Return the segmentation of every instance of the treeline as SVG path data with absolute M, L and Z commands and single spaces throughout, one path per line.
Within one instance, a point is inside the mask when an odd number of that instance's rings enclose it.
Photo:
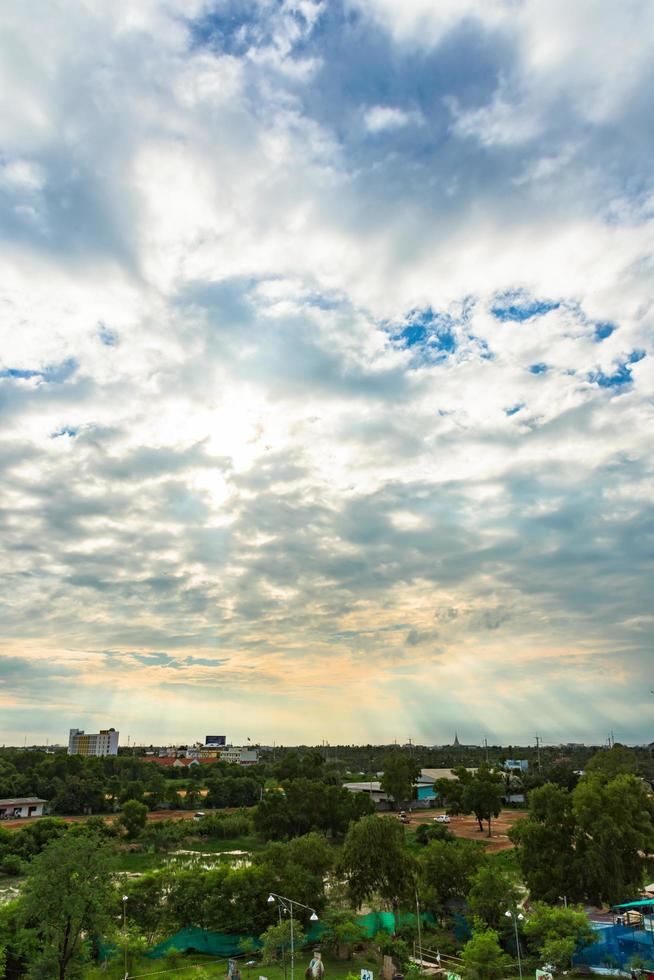
M 251 865 L 238 868 L 224 865 L 212 870 L 174 870 L 172 866 L 118 883 L 112 871 L 115 849 L 111 837 L 117 831 L 95 820 L 65 828 L 61 821 L 40 822 L 49 828 L 49 840 L 39 839 L 21 898 L 0 910 L 0 947 L 10 977 L 58 977 L 65 980 L 79 975 L 84 963 L 98 958 L 99 948 L 88 937 L 102 937 L 103 945 L 114 943 L 130 964 L 151 945 L 188 926 L 242 936 L 244 952 L 248 937 L 261 937 L 265 956 L 275 956 L 289 922 L 278 923 L 278 909 L 267 900 L 270 893 L 289 894 L 317 911 L 325 931 L 320 943 L 328 950 L 367 944 L 371 952 L 391 954 L 400 967 L 407 966 L 416 925 L 400 923 L 400 913 L 420 909 L 435 914 L 440 924 L 432 936 L 426 929 L 422 940 L 449 953 L 461 949 L 453 935 L 442 931 L 454 911 L 465 907 L 474 924 L 473 935 L 462 951 L 472 975 L 501 976 L 513 952 L 513 924 L 503 912 L 517 907 L 522 895 L 516 881 L 474 842 L 455 840 L 446 828 L 426 828 L 436 835 L 412 851 L 404 827 L 394 818 L 369 815 L 350 823 L 341 846 L 316 831 L 282 842 L 272 842 L 253 856 Z M 583 912 L 537 905 L 523 931 L 523 941 L 534 954 L 565 966 L 576 946 L 592 941 L 592 934 Z M 395 936 L 366 937 L 356 918 L 362 904 L 395 910 L 397 922 Z M 213 816 L 185 832 L 214 834 L 234 831 L 234 821 L 251 822 L 250 814 Z M 310 912 L 298 907 L 295 937 L 299 947 Z
M 637 896 L 645 884 L 644 875 L 652 872 L 654 848 L 653 801 L 650 786 L 636 773 L 637 761 L 634 752 L 617 745 L 610 750 L 600 751 L 589 761 L 585 774 L 572 788 L 549 783 L 530 792 L 528 818 L 516 823 L 510 834 L 517 846 L 517 854 L 526 884 L 533 899 L 557 901 L 561 896 L 598 905 L 629 900 Z
M 391 781 L 393 771 L 403 770 L 400 781 L 424 768 L 477 768 L 485 765 L 487 754 L 493 769 L 510 757 L 526 758 L 530 763 L 528 772 L 504 777 L 504 792 L 527 793 L 550 782 L 572 791 L 579 780 L 579 771 L 584 769 L 595 753 L 593 749 L 577 748 L 568 752 L 559 748 L 540 748 L 540 760 L 533 749 L 524 747 L 456 748 L 433 750 L 416 747 L 410 751 L 380 746 L 341 746 L 303 749 L 280 749 L 265 754 L 260 765 L 245 768 L 220 762 L 181 769 L 162 769 L 138 755 L 121 754 L 116 757 L 95 758 L 17 749 L 0 749 L 0 798 L 36 796 L 48 801 L 51 812 L 59 814 L 108 813 L 118 810 L 126 800 L 138 799 L 152 809 L 165 807 L 194 809 L 201 805 L 214 808 L 253 806 L 265 793 L 290 780 L 304 779 L 328 786 L 341 786 L 345 780 L 384 771 Z M 614 747 L 629 760 L 630 771 L 646 777 L 654 776 L 651 751 Z M 290 824 L 286 833 L 295 833 L 299 830 Z M 200 790 L 209 790 L 208 795 L 201 795 Z
M 44 752 L 0 749 L 0 798 L 27 797 L 34 796 L 47 800 L 51 813 L 71 815 L 90 813 L 97 814 L 116 812 L 126 800 L 138 799 L 152 809 L 169 807 L 175 809 L 196 808 L 201 801 L 211 807 L 236 807 L 253 805 L 260 797 L 266 776 L 266 767 L 245 768 L 221 763 L 191 767 L 183 771 L 177 770 L 162 770 L 156 764 L 135 756 L 123 755 L 99 758 L 67 755 L 64 751 L 48 755 Z M 200 789 L 209 789 L 206 801 L 200 795 Z

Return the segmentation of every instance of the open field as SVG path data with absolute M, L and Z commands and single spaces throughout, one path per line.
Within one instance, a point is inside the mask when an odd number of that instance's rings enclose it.
M 480 834 L 477 820 L 469 815 L 451 816 L 448 828 L 457 837 L 484 843 L 490 853 L 509 849 L 514 846 L 508 837 L 508 831 L 517 820 L 527 815 L 526 811 L 518 810 L 504 810 L 497 819 L 492 820 L 492 837 L 488 839 L 486 827 Z M 411 821 L 408 827 L 414 829 L 421 824 L 432 825 L 434 816 L 445 812 L 441 810 L 419 810 L 411 812 Z
M 148 812 L 147 817 L 148 821 L 158 821 L 166 819 L 187 820 L 193 820 L 195 810 L 161 810 Z M 14 820 L 3 820 L 1 826 L 10 830 L 23 828 L 41 817 L 33 817 Z M 56 814 L 51 814 L 69 823 L 83 822 L 89 818 L 83 815 L 73 816 L 60 816 Z M 207 812 L 223 814 L 238 812 L 240 808 L 223 808 L 223 809 Z M 100 815 L 108 822 L 112 822 L 120 817 L 120 813 L 105 815 Z
M 150 976 L 158 974 L 186 980 L 197 978 L 200 971 L 209 978 L 225 978 L 227 973 L 227 961 L 214 959 L 196 954 L 189 954 L 181 959 L 178 967 L 172 971 L 164 959 L 155 960 L 143 958 L 130 972 L 130 977 Z M 362 966 L 368 966 L 374 962 L 367 957 L 346 961 L 333 960 L 328 957 L 323 957 L 325 964 L 325 975 L 328 980 L 343 980 L 349 972 L 359 973 Z M 281 965 L 263 965 L 258 960 L 249 968 L 244 959 L 240 959 L 241 980 L 257 980 L 261 976 L 265 976 L 267 980 L 284 980 L 284 972 Z M 122 962 L 119 958 L 114 958 L 105 970 L 98 967 L 90 968 L 84 974 L 86 980 L 120 980 L 124 977 Z M 311 957 L 311 949 L 296 952 L 295 967 L 295 976 L 297 980 L 303 977 Z M 290 980 L 290 964 L 287 964 L 287 980 Z M 375 975 L 379 972 L 375 961 L 373 968 Z

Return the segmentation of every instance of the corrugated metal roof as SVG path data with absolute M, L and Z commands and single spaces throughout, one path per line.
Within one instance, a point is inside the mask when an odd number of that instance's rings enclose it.
M 612 906 L 613 909 L 626 909 L 646 907 L 654 907 L 654 897 L 649 899 L 644 899 Z
M 45 804 L 47 801 L 39 798 L 35 798 L 20 798 L 0 800 L 0 807 L 4 806 L 8 806 Z

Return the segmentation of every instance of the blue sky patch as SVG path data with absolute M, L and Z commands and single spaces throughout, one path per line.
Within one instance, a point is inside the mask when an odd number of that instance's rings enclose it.
M 78 428 L 70 426 L 64 426 L 59 429 L 53 432 L 51 436 L 53 439 L 65 436 L 72 438 L 76 437 L 79 432 Z
M 501 321 L 512 322 L 522 322 L 537 316 L 541 316 L 559 307 L 561 303 L 547 300 L 540 300 L 530 296 L 526 292 L 517 290 L 498 295 L 491 308 L 491 314 Z
M 62 383 L 72 376 L 77 369 L 78 365 L 74 358 L 70 358 L 58 364 L 49 365 L 41 370 L 11 368 L 0 370 L 0 378 L 25 379 L 38 378 L 48 383 Z
M 436 313 L 429 307 L 423 310 L 412 310 L 408 315 L 403 329 L 398 332 L 393 333 L 392 338 L 405 348 L 415 350 L 425 360 L 439 361 L 454 353 L 457 347 L 457 340 L 454 332 L 455 320 L 448 314 Z
M 616 327 L 615 325 L 609 322 L 599 322 L 595 324 L 595 341 L 600 342 L 608 338 L 615 331 Z
M 529 368 L 529 372 L 535 375 L 545 374 L 549 369 L 548 365 L 544 362 L 533 363 Z
M 625 361 L 617 363 L 616 369 L 611 374 L 607 374 L 603 371 L 593 372 L 588 375 L 589 381 L 597 383 L 600 387 L 607 388 L 617 388 L 632 382 L 631 365 L 641 360 L 646 356 L 643 350 L 636 349 L 629 355 Z
M 506 409 L 505 411 L 506 416 L 510 417 L 518 413 L 524 407 L 524 403 L 520 403 Z
M 16 369 L 12 368 L 0 369 L 0 378 L 21 379 L 29 379 L 37 376 L 41 376 L 41 372 L 33 370 Z
M 103 322 L 98 322 L 98 336 L 101 343 L 105 346 L 112 347 L 117 345 L 119 337 L 117 333 L 106 326 Z

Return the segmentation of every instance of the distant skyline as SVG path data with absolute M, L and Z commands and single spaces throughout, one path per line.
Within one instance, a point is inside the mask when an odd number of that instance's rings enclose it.
M 69 0 L 64 4 L 6 4 L 0 48 L 0 532 L 0 743 L 59 740 L 75 725 L 90 731 L 112 724 L 135 739 L 183 739 L 215 730 L 284 744 L 400 740 L 489 739 L 601 742 L 612 729 L 618 742 L 654 740 L 653 589 L 654 279 L 654 6 L 644 0 L 497 0 L 138 0 Z

